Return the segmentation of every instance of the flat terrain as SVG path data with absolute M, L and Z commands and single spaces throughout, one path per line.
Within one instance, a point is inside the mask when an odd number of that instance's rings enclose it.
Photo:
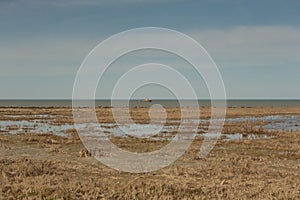
M 203 159 L 198 158 L 199 149 L 203 141 L 201 137 L 196 139 L 184 155 L 171 165 L 156 172 L 136 174 L 120 172 L 105 166 L 94 158 L 90 154 L 83 146 L 74 128 L 66 131 L 67 136 L 61 137 L 49 132 L 43 133 L 26 131 L 12 135 L 7 133 L 18 128 L 11 125 L 1 130 L 0 137 L 0 199 L 157 199 L 300 199 L 300 129 L 291 131 L 264 128 L 267 122 L 260 120 L 252 120 L 236 121 L 227 121 L 223 130 L 223 136 L 237 133 L 242 134 L 243 138 L 228 140 L 221 138 L 207 157 Z M 51 118 L 51 123 L 60 126 L 73 123 L 72 112 L 71 108 L 0 108 L 0 128 L 7 121 L 40 119 L 46 121 Z M 228 108 L 227 118 L 255 117 L 274 116 L 300 116 L 300 108 Z M 151 141 L 129 137 L 113 137 L 112 141 L 121 148 L 137 152 L 143 152 L 152 151 L 165 145 L 168 141 L 161 140 Z M 132 108 L 131 115 L 136 123 L 149 123 L 148 108 Z M 110 108 L 97 108 L 97 115 L 100 123 L 114 123 Z M 180 108 L 167 109 L 167 124 L 180 119 Z M 210 108 L 201 108 L 201 119 L 210 118 Z M 199 118 L 198 113 L 191 109 L 190 113 L 191 119 Z M 203 126 L 208 126 L 204 122 Z M 258 137 L 253 138 L 249 135 Z

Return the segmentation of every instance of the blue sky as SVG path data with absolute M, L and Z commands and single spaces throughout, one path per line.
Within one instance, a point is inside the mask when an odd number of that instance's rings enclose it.
M 218 66 L 223 77 L 228 98 L 300 98 L 300 78 L 300 1 L 294 0 L 262 0 L 258 1 L 234 0 L 185 1 L 175 0 L 127 0 L 121 1 L 97 0 L 54 0 L 50 1 L 42 0 L 1 0 L 0 7 L 0 99 L 31 98 L 71 98 L 73 85 L 77 70 L 85 57 L 98 43 L 112 35 L 132 28 L 152 26 L 169 28 L 180 31 L 194 38 L 206 48 Z M 109 92 L 111 88 L 105 86 L 114 84 L 108 81 L 96 97 L 101 98 L 109 98 Z M 158 97 L 164 97 L 162 93 L 156 94 L 156 90 L 150 89 L 150 96 Z M 186 72 L 188 80 L 194 78 Z M 200 97 L 208 98 L 205 93 Z

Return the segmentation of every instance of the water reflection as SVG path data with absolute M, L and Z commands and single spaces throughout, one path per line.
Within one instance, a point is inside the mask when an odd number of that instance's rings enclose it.
M 76 129 L 73 124 L 59 124 L 55 123 L 55 118 L 58 116 L 52 115 L 28 115 L 24 116 L 20 115 L 6 115 L 7 120 L 0 120 L 0 133 L 5 134 L 39 133 L 49 133 L 66 137 L 68 136 L 68 131 Z M 149 135 L 149 132 L 153 131 L 152 140 L 164 139 L 174 139 L 178 128 L 179 127 L 173 124 L 179 124 L 180 120 L 171 120 L 160 130 L 161 124 L 140 124 L 140 126 L 144 128 L 141 129 L 134 124 L 126 124 L 122 129 L 127 131 L 123 132 L 115 123 L 93 124 L 89 124 L 85 123 L 79 124 L 79 129 L 93 132 L 100 135 L 104 133 L 110 136 L 126 137 L 129 135 L 136 137 L 143 137 Z M 294 115 L 269 115 L 271 116 L 255 117 L 247 117 L 230 118 L 226 119 L 226 122 L 263 122 L 264 124 L 262 127 L 268 130 L 296 131 L 300 129 L 300 116 Z M 233 134 L 223 134 L 221 139 L 228 141 L 234 140 L 253 139 L 265 139 L 271 136 L 261 134 L 257 135 L 243 135 L 243 133 L 235 133 Z M 190 119 L 191 128 L 197 127 L 200 122 L 205 124 L 209 122 L 209 120 L 203 119 Z M 211 136 L 207 131 L 206 127 L 199 127 L 197 137 Z M 159 133 L 156 132 L 159 128 Z M 194 129 L 190 131 L 195 131 Z

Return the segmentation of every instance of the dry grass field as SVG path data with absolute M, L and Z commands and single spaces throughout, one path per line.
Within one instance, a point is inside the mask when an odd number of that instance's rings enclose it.
M 184 155 L 171 165 L 156 172 L 136 174 L 117 171 L 107 167 L 91 156 L 89 152 L 85 150 L 77 134 L 75 129 L 67 130 L 68 137 L 62 137 L 47 133 L 33 133 L 25 132 L 12 135 L 5 132 L 18 128 L 11 126 L 0 133 L 0 199 L 300 199 L 300 131 L 266 130 L 263 126 L 265 122 L 261 121 L 244 121 L 242 122 L 226 122 L 222 135 L 240 133 L 245 137 L 235 140 L 219 140 L 214 148 L 206 158 L 200 160 L 197 156 L 202 142 L 201 138 L 196 139 Z M 54 115 L 55 119 L 50 123 L 61 125 L 73 123 L 72 112 L 70 108 L 0 108 L 0 126 L 6 120 L 25 120 L 38 118 L 42 115 L 43 120 L 47 120 L 47 116 Z M 259 117 L 273 115 L 300 115 L 300 108 L 228 108 L 227 117 L 234 118 L 249 116 Z M 164 145 L 168 141 L 149 141 L 145 139 L 115 137 L 111 140 L 117 145 L 122 148 L 137 152 L 145 152 L 157 149 Z M 132 108 L 131 115 L 136 123 L 149 123 L 148 108 Z M 109 108 L 97 108 L 97 114 L 100 123 L 114 122 Z M 180 110 L 176 108 L 167 109 L 168 120 L 174 120 L 180 118 Z M 202 108 L 201 113 L 201 118 L 206 119 L 210 117 L 210 108 Z M 247 135 L 268 135 L 254 139 L 248 138 Z M 198 118 L 197 113 L 191 110 L 191 118 Z M 9 114 L 20 116 L 14 119 L 9 118 Z

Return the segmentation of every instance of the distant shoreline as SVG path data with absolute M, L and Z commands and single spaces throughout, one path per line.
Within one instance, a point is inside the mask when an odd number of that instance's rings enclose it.
M 53 107 L 57 108 L 61 107 L 64 108 L 68 107 L 72 107 L 72 100 L 66 100 L 68 99 L 62 100 L 56 99 L 51 100 L 43 99 L 32 100 L 28 99 L 12 100 L 7 99 L 5 100 L 0 100 L 0 107 L 33 108 L 38 108 L 47 107 L 45 108 Z M 232 99 L 227 101 L 227 107 L 235 107 L 239 108 L 250 107 L 248 108 L 255 107 L 300 107 L 300 100 L 296 99 L 296 100 L 292 99 L 288 100 L 288 99 L 279 100 L 273 99 L 248 99 L 250 100 L 243 99 L 237 100 L 239 99 Z M 144 102 L 140 100 L 129 100 L 129 107 L 135 107 L 139 108 L 150 107 L 155 104 L 160 104 L 167 108 L 172 108 L 181 107 L 177 100 L 166 100 L 168 99 L 162 100 L 154 99 L 150 102 Z M 111 100 L 95 100 L 95 107 L 111 107 Z M 114 107 L 128 107 L 126 100 L 114 100 Z M 210 100 L 198 100 L 199 107 L 210 107 L 211 105 Z M 193 107 L 193 104 L 189 105 L 189 102 L 192 102 L 192 100 L 183 100 L 185 107 Z M 86 100 L 81 100 L 83 105 L 88 101 Z M 221 100 L 216 100 L 217 102 Z

